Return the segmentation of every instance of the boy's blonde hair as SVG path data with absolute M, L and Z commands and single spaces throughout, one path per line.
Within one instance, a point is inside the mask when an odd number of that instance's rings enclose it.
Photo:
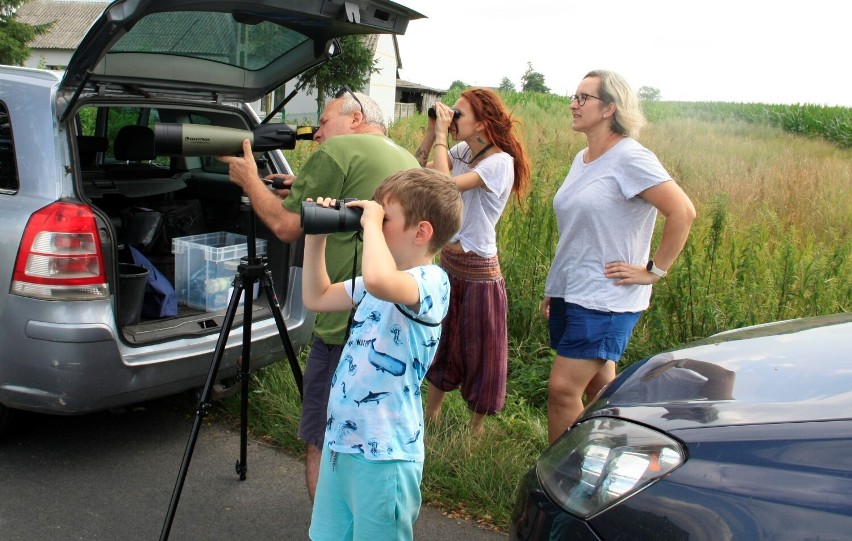
M 376 189 L 373 195 L 373 200 L 379 203 L 391 201 L 398 203 L 402 207 L 406 228 L 412 227 L 421 221 L 427 221 L 432 225 L 433 235 L 428 247 L 429 253 L 436 254 L 448 242 L 461 226 L 463 204 L 459 190 L 451 177 L 435 170 L 423 168 L 416 168 L 389 175 Z

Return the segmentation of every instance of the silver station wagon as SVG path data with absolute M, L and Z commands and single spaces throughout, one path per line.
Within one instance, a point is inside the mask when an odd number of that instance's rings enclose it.
M 7 429 L 15 409 L 58 414 L 77 414 L 137 403 L 204 385 L 226 314 L 227 294 L 251 226 L 241 208 L 242 191 L 228 180 L 227 166 L 199 152 L 157 152 L 156 128 L 159 124 L 221 127 L 254 133 L 262 122 L 249 105 L 334 54 L 342 35 L 404 33 L 409 20 L 423 16 L 391 1 L 379 0 L 229 1 L 121 0 L 108 5 L 82 41 L 64 73 L 0 66 L 0 343 L 0 433 Z M 279 308 L 291 342 L 297 349 L 309 341 L 314 317 L 301 305 L 301 244 L 285 245 L 259 223 L 255 234 L 266 256 L 278 303 L 255 301 L 251 307 L 252 368 L 285 358 L 285 347 L 273 311 Z M 234 376 L 245 322 L 242 306 L 227 337 L 218 376 Z M 270 172 L 291 172 L 281 148 L 263 151 Z

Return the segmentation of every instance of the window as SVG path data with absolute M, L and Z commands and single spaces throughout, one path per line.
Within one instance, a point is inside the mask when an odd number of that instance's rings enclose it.
M 13 138 L 12 133 L 11 123 L 6 105 L 0 102 L 0 191 L 7 192 L 16 192 L 19 188 Z
M 141 20 L 115 44 L 111 52 L 142 53 L 155 53 L 208 60 L 251 70 L 263 69 L 307 41 L 308 37 L 286 26 L 311 27 L 309 20 L 302 21 L 296 16 L 279 24 L 268 21 L 257 23 L 253 21 L 239 22 L 236 16 L 227 12 L 218 13 L 206 12 L 176 12 L 153 13 Z
M 138 125 L 147 126 L 153 130 L 154 125 L 160 121 L 158 109 L 127 106 L 113 107 L 104 107 L 88 106 L 80 109 L 78 114 L 79 135 L 101 135 L 108 139 L 108 148 L 103 154 L 106 162 L 114 162 L 114 143 L 120 129 L 127 125 Z M 165 167 L 169 167 L 169 158 L 164 156 L 158 156 L 150 162 Z

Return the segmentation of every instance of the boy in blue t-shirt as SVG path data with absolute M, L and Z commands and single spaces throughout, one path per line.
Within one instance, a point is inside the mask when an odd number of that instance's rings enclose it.
M 362 276 L 346 282 L 330 284 L 324 260 L 325 236 L 306 235 L 304 261 L 303 294 L 305 307 L 317 312 L 356 310 L 329 395 L 327 428 L 310 530 L 312 541 L 367 540 L 411 540 L 421 501 L 420 486 L 424 457 L 421 384 L 433 358 L 441 332 L 440 322 L 447 313 L 450 290 L 448 276 L 432 259 L 460 227 L 463 202 L 452 178 L 430 169 L 414 169 L 391 175 L 376 188 L 373 201 L 353 201 L 346 205 L 362 208 L 363 249 Z M 316 203 L 328 206 L 335 201 L 321 198 Z

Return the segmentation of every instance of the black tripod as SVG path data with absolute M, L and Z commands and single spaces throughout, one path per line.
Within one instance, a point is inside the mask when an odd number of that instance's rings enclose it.
M 235 466 L 240 479 L 245 481 L 247 469 L 246 459 L 248 412 L 248 391 L 251 350 L 251 334 L 254 284 L 260 283 L 260 288 L 265 294 L 276 323 L 301 397 L 302 393 L 302 374 L 281 313 L 265 257 L 256 257 L 256 221 L 248 199 L 244 196 L 240 211 L 248 225 L 247 257 L 242 259 L 233 283 L 234 287 L 227 309 L 223 326 L 220 332 L 206 382 L 203 388 L 195 419 L 165 520 L 160 539 L 166 540 L 169 534 L 202 421 L 210 409 L 209 400 L 241 296 L 245 290 L 243 320 L 242 350 L 237 377 L 240 384 L 241 398 L 241 416 L 240 457 Z

